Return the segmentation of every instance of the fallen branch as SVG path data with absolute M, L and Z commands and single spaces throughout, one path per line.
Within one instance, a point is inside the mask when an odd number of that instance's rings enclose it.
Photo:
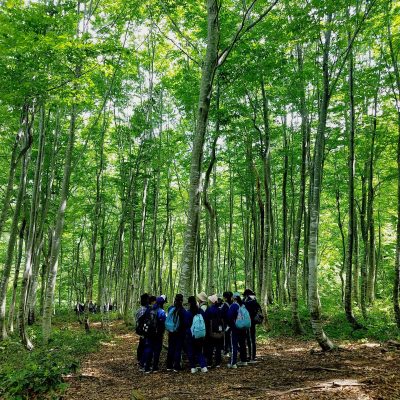
M 229 389 L 239 390 L 260 391 L 264 391 L 269 392 L 274 395 L 279 396 L 297 392 L 306 391 L 320 390 L 333 388 L 346 387 L 354 387 L 365 386 L 365 383 L 343 383 L 331 382 L 333 383 L 320 385 L 294 388 L 287 390 L 283 391 L 271 390 L 271 388 L 266 388 L 250 386 L 230 386 Z
M 331 368 L 319 366 L 312 366 L 304 368 L 304 370 L 315 371 L 321 371 L 338 372 L 343 372 L 343 370 L 341 369 Z
M 278 392 L 275 394 L 283 395 L 291 393 L 309 390 L 317 390 L 333 388 L 342 387 L 352 387 L 365 386 L 365 384 L 363 383 L 347 383 L 349 384 L 344 383 L 340 383 L 332 382 L 332 384 L 326 385 L 319 385 L 307 387 L 298 388 L 294 388 L 283 392 Z

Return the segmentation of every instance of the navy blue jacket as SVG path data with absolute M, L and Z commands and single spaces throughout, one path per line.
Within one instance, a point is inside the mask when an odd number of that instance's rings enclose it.
M 234 302 L 230 306 L 227 315 L 227 320 L 229 327 L 235 329 L 236 327 L 235 323 L 237 318 L 238 312 L 240 307 L 239 304 Z
M 208 307 L 205 313 L 205 318 L 207 333 L 209 333 L 211 328 L 210 323 L 210 321 L 214 319 L 215 318 L 219 318 L 223 320 L 222 310 L 220 308 L 217 304 L 213 304 L 209 307 Z
M 230 305 L 226 302 L 224 302 L 220 308 L 222 317 L 224 321 L 225 325 L 228 325 L 228 320 L 227 316 Z
M 253 298 L 247 297 L 245 301 L 244 300 L 244 304 L 250 315 L 250 317 L 253 324 L 254 320 L 254 319 L 260 306 L 255 297 Z
M 184 335 L 186 331 L 187 327 L 188 319 L 186 313 L 187 315 L 187 311 L 182 307 L 181 307 L 176 311 L 178 312 L 179 324 L 177 331 L 173 333 Z M 170 313 L 172 308 L 175 306 L 170 306 L 168 309 L 168 313 Z

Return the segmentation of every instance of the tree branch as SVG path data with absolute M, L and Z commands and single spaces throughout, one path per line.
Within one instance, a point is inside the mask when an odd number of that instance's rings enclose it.
M 237 30 L 230 43 L 221 53 L 218 57 L 218 64 L 217 62 L 218 67 L 222 65 L 226 60 L 235 45 L 239 42 L 242 37 L 254 27 L 263 19 L 264 19 L 278 2 L 280 0 L 275 0 L 268 6 L 262 12 L 255 21 L 246 26 L 246 21 L 250 13 L 254 7 L 258 0 L 253 0 L 252 2 L 245 12 Z

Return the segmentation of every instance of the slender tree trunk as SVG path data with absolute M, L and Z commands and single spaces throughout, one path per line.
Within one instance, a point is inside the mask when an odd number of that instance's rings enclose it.
M 58 260 L 60 249 L 61 239 L 63 232 L 65 215 L 69 190 L 70 178 L 72 167 L 72 156 L 75 140 L 76 116 L 76 104 L 73 103 L 71 111 L 69 134 L 65 158 L 61 191 L 59 207 L 55 217 L 55 227 L 53 233 L 49 268 L 49 272 L 45 296 L 42 325 L 43 337 L 44 344 L 47 344 L 51 335 L 51 323 L 53 308 L 54 295 L 58 266 Z
M 215 136 L 213 140 L 211 151 L 211 159 L 205 176 L 204 187 L 204 204 L 209 216 L 209 220 L 210 226 L 208 238 L 209 248 L 209 252 L 207 274 L 207 284 L 206 282 L 207 293 L 212 294 L 216 292 L 214 265 L 215 257 L 215 238 L 216 212 L 212 204 L 209 199 L 208 192 L 210 177 L 216 161 L 216 146 L 219 135 L 219 85 L 217 85 L 216 104 L 217 115 Z
M 396 249 L 395 268 L 394 284 L 393 293 L 393 302 L 396 322 L 399 329 L 400 329 L 400 306 L 399 302 L 400 284 L 400 108 L 398 108 L 398 134 L 397 157 L 397 167 L 398 171 L 397 182 L 397 196 L 398 194 L 397 212 Z M 399 95 L 400 93 L 400 85 L 399 86 Z
M 392 1 L 390 0 L 388 4 L 387 35 L 392 65 L 394 72 L 394 77 L 396 88 L 394 92 L 394 97 L 397 113 L 398 135 L 397 158 L 397 219 L 396 242 L 395 274 L 394 278 L 393 297 L 393 304 L 397 326 L 400 330 L 400 306 L 399 302 L 400 286 L 400 74 L 397 55 L 396 56 L 391 29 L 391 13 Z
M 354 208 L 354 261 L 353 282 L 352 286 L 353 292 L 353 299 L 357 305 L 358 303 L 359 305 L 359 276 L 360 272 L 359 261 L 359 242 L 358 223 L 357 210 L 358 209 Z
M 24 138 L 24 133 L 28 129 L 29 123 L 29 108 L 28 104 L 24 104 L 22 109 L 21 122 L 21 126 L 15 138 L 11 154 L 10 166 L 9 170 L 7 186 L 6 188 L 0 215 L 0 239 L 3 232 L 4 225 L 7 219 L 7 216 L 10 208 L 9 204 L 13 189 L 15 175 L 17 168 L 19 162 L 25 153 L 28 149 L 31 143 L 26 143 L 20 151 L 21 143 Z
M 9 332 L 12 334 L 14 331 L 14 322 L 15 310 L 16 300 L 18 285 L 19 274 L 21 263 L 23 250 L 24 238 L 26 223 L 26 218 L 24 218 L 22 222 L 21 227 L 19 233 L 19 238 L 18 247 L 17 258 L 14 277 L 13 284 L 13 290 L 12 299 L 9 311 L 9 316 L 8 320 L 9 326 Z
M 84 324 L 86 332 L 90 332 L 89 309 L 89 305 L 93 298 L 93 289 L 95 266 L 96 261 L 97 243 L 99 225 L 101 221 L 102 203 L 102 184 L 101 186 L 104 161 L 104 142 L 106 117 L 104 116 L 100 139 L 99 148 L 100 153 L 99 164 L 96 174 L 96 200 L 93 214 L 92 227 L 93 227 L 89 261 L 89 278 L 86 292 L 85 311 L 84 310 L 85 315 Z
M 337 211 L 337 221 L 340 233 L 342 246 L 342 261 L 339 273 L 341 284 L 341 302 L 344 303 L 344 296 L 345 284 L 344 275 L 346 260 L 346 252 L 347 254 L 346 246 L 346 242 L 341 212 L 341 201 L 340 203 L 341 194 L 338 186 L 340 182 L 336 182 L 337 188 L 336 186 L 335 195 Z M 335 170 L 336 173 L 336 167 Z
M 321 347 L 324 351 L 333 349 L 333 344 L 326 335 L 323 329 L 321 317 L 321 307 L 318 289 L 318 237 L 319 227 L 320 199 L 322 179 L 322 171 L 324 152 L 325 133 L 329 102 L 329 76 L 328 65 L 331 36 L 331 31 L 329 27 L 325 34 L 325 39 L 323 53 L 323 94 L 320 108 L 317 134 L 314 153 L 314 157 L 312 189 L 312 196 L 310 206 L 310 237 L 308 258 L 309 262 L 309 289 L 308 300 L 311 317 L 311 324 L 316 339 Z M 333 15 L 329 14 L 328 19 L 328 24 L 330 24 Z
M 290 296 L 292 315 L 292 323 L 295 334 L 303 334 L 304 331 L 301 322 L 299 315 L 298 306 L 297 273 L 299 258 L 299 250 L 302 220 L 304 214 L 305 204 L 306 171 L 307 143 L 308 115 L 305 100 L 304 84 L 302 79 L 301 86 L 300 107 L 302 142 L 302 152 L 300 174 L 300 185 L 299 198 L 296 218 L 294 222 L 292 243 L 293 249 L 291 253 L 290 266 Z M 298 71 L 300 76 L 302 76 L 303 70 L 303 54 L 302 47 L 299 43 L 297 46 L 297 51 Z
M 355 218 L 354 182 L 355 170 L 355 114 L 354 91 L 354 70 L 353 53 L 351 49 L 349 57 L 349 92 L 350 120 L 348 144 L 349 153 L 348 154 L 348 228 L 347 247 L 345 263 L 346 279 L 344 301 L 345 299 L 345 312 L 347 320 L 353 327 L 355 329 L 361 328 L 361 326 L 354 317 L 352 306 L 352 299 L 353 267 L 354 260 L 353 256 L 354 252 L 355 232 L 355 226 L 357 222 Z M 349 34 L 348 41 L 350 47 L 350 32 Z
M 32 270 L 34 262 L 35 247 L 35 241 L 37 233 L 39 213 L 40 191 L 42 170 L 44 157 L 45 141 L 45 112 L 44 105 L 42 105 L 41 110 L 39 134 L 38 155 L 37 155 L 34 178 L 30 212 L 28 233 L 27 238 L 27 242 L 25 254 L 25 267 L 22 279 L 19 312 L 19 320 L 20 336 L 23 344 L 29 351 L 34 347 L 26 331 L 27 313 L 27 306 L 26 308 L 30 281 L 32 274 Z
M 366 295 L 367 291 L 367 273 L 368 251 L 368 235 L 366 223 L 366 200 L 367 196 L 366 189 L 366 176 L 367 164 L 365 164 L 364 172 L 361 178 L 362 185 L 361 189 L 362 193 L 361 205 L 360 214 L 360 222 L 361 234 L 363 242 L 363 252 L 361 264 L 361 282 L 360 301 L 362 314 L 364 319 L 368 318 L 367 317 Z
M 288 249 L 288 212 L 287 191 L 288 169 L 288 162 L 289 164 L 288 156 L 289 148 L 287 136 L 287 119 L 285 114 L 284 118 L 283 129 L 284 133 L 283 138 L 284 160 L 283 167 L 282 192 L 282 266 L 281 289 L 281 294 L 283 303 L 287 303 L 287 291 L 288 289 L 287 284 L 288 270 L 287 272 Z
M 368 264 L 367 292 L 366 295 L 368 304 L 373 304 L 375 297 L 376 264 L 375 250 L 376 252 L 375 243 L 375 234 L 374 211 L 374 195 L 373 178 L 374 158 L 375 142 L 377 122 L 376 114 L 377 112 L 377 97 L 378 93 L 376 93 L 375 98 L 374 111 L 373 126 L 369 159 L 368 176 L 368 186 L 367 209 L 367 227 L 369 239 L 368 242 L 369 246 L 368 249 Z
M 21 159 L 21 170 L 19 187 L 10 233 L 6 255 L 6 258 L 0 283 L 0 341 L 4 340 L 8 337 L 7 333 L 6 314 L 6 306 L 8 283 L 11 271 L 16 240 L 18 233 L 18 224 L 22 205 L 25 194 L 27 177 L 27 170 L 29 158 L 27 153 L 25 152 Z M 30 126 L 26 126 L 25 133 L 25 141 L 24 146 L 31 145 L 32 141 L 31 136 Z

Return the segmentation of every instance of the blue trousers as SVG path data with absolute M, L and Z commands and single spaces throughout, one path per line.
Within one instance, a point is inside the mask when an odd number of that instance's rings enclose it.
M 215 352 L 215 365 L 220 365 L 221 363 L 221 354 L 223 349 L 224 343 L 224 338 L 219 339 L 215 339 L 210 337 L 208 339 L 208 351 L 207 355 L 208 365 L 212 366 L 213 357 Z
M 167 369 L 181 369 L 181 358 L 182 348 L 184 340 L 184 334 L 174 332 L 172 333 L 168 332 L 168 341 L 167 364 Z
M 149 338 L 145 338 L 145 342 L 143 356 L 145 370 L 148 371 L 150 370 L 152 365 L 153 370 L 157 370 L 159 366 L 159 361 L 162 348 L 163 337 L 164 336 L 160 335 L 155 337 Z
M 145 342 L 145 338 L 143 337 L 139 337 L 139 343 L 137 349 L 137 359 L 139 363 L 139 364 L 142 368 L 144 365 L 144 360 L 143 355 Z
M 204 339 L 194 339 L 191 334 L 187 334 L 186 337 L 187 354 L 189 360 L 190 368 L 195 368 L 197 363 L 203 368 L 207 366 L 206 360 L 203 353 L 203 345 Z
M 246 342 L 247 330 L 243 329 L 243 330 L 238 329 L 234 327 L 231 332 L 231 365 L 233 365 L 237 363 L 237 354 L 239 349 L 240 355 L 240 359 L 243 363 L 247 361 Z
M 248 331 L 247 338 L 247 343 L 249 354 L 249 359 L 251 360 L 255 360 L 256 356 L 256 326 L 253 321 L 251 327 Z

